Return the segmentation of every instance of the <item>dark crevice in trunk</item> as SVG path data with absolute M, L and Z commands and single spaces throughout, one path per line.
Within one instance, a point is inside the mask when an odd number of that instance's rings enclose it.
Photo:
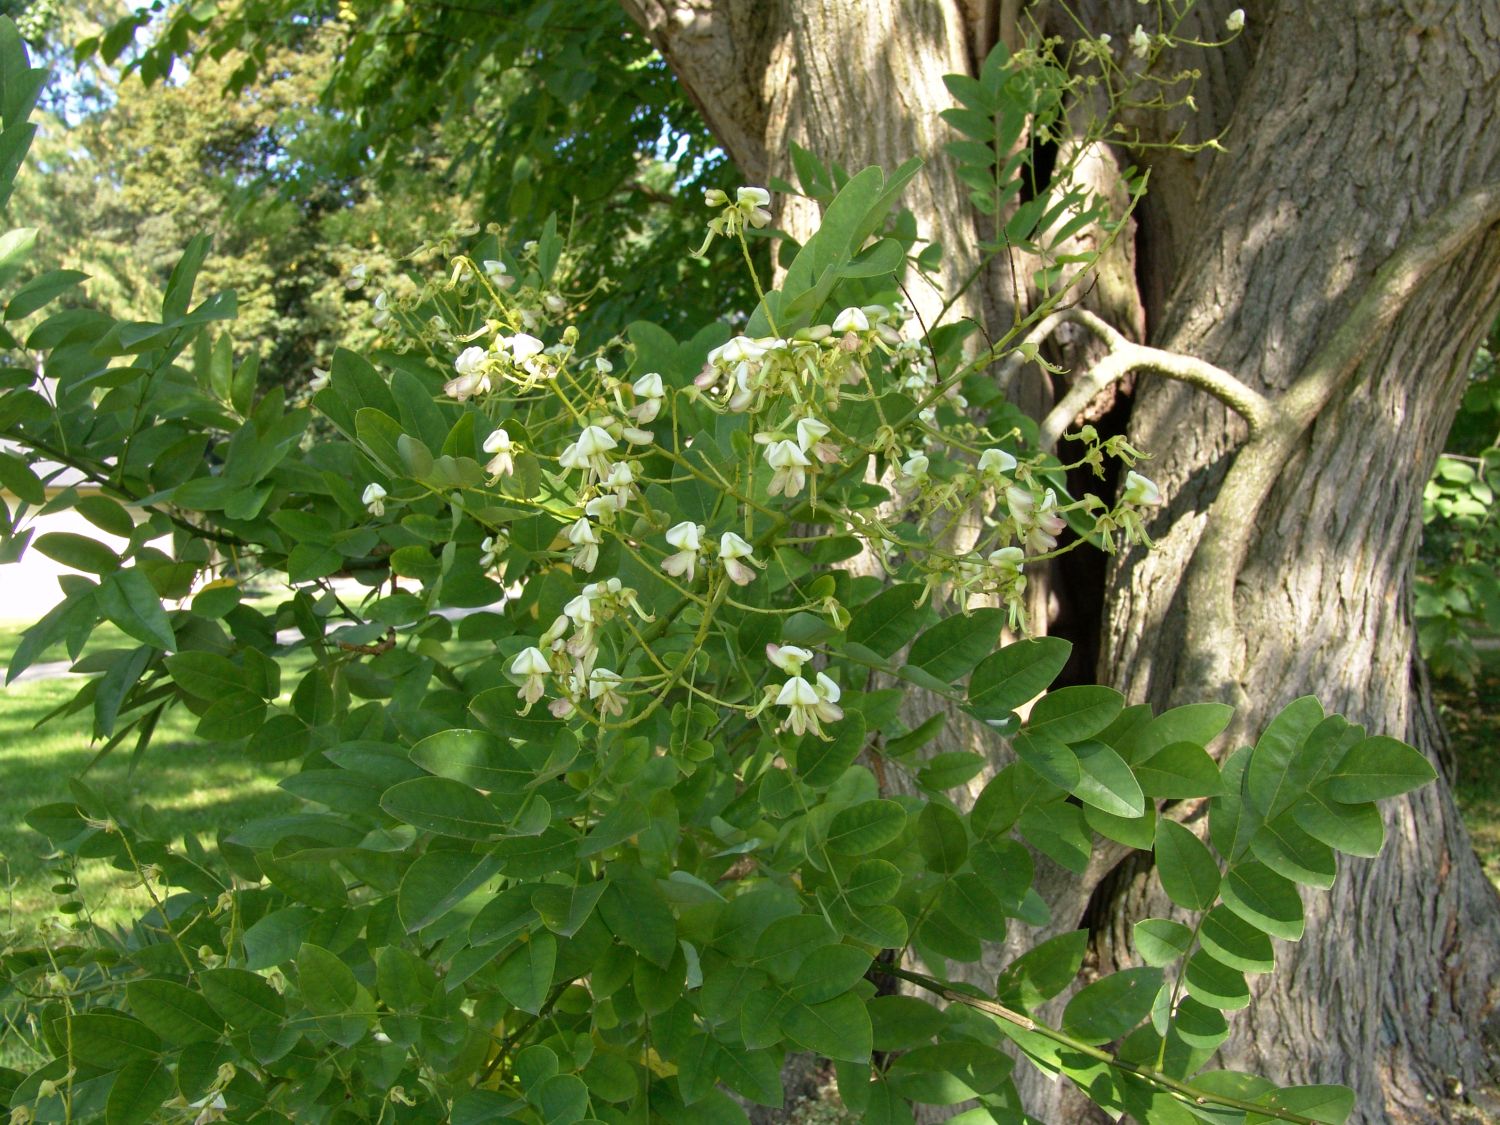
M 1051 577 L 1057 596 L 1057 611 L 1048 632 L 1071 642 L 1074 650 L 1054 686 L 1059 687 L 1098 683 L 1109 559 L 1102 550 L 1083 545 L 1059 557 L 1052 562 Z M 1076 497 L 1091 492 L 1106 498 L 1115 496 L 1119 486 L 1120 470 L 1118 461 L 1107 459 L 1102 479 L 1086 468 L 1072 471 L 1067 478 L 1068 490 Z M 1102 437 L 1125 435 L 1129 421 L 1131 399 L 1128 393 L 1119 393 L 1105 412 L 1092 422 Z M 1076 538 L 1070 531 L 1059 543 L 1064 546 Z

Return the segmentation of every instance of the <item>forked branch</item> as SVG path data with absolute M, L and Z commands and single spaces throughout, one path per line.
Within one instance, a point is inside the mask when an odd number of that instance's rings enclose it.
M 1077 323 L 1090 330 L 1110 348 L 1109 355 L 1077 378 L 1063 397 L 1043 419 L 1040 429 L 1040 447 L 1050 452 L 1070 423 L 1101 392 L 1133 371 L 1149 370 L 1196 387 L 1214 396 L 1245 419 L 1253 439 L 1270 426 L 1277 412 L 1274 403 L 1226 370 L 1194 357 L 1133 343 L 1097 314 L 1077 306 L 1045 317 L 1024 339 L 1022 344 L 1039 345 L 1063 323 Z M 1024 353 L 1017 353 L 1009 359 L 1000 377 L 1006 381 L 1024 360 Z

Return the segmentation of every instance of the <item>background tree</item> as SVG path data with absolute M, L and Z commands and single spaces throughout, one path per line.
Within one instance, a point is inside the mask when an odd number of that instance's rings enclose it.
M 1150 167 L 1151 186 L 1126 253 L 1089 300 L 1129 336 L 1219 365 L 1267 396 L 1293 392 L 1295 416 L 1247 441 L 1244 423 L 1218 402 L 1171 381 L 1143 375 L 1128 410 L 1112 419 L 1151 452 L 1170 501 L 1154 527 L 1159 551 L 1122 557 L 1108 571 L 1104 606 L 1072 605 L 1068 633 L 1103 636 L 1099 675 L 1158 706 L 1215 690 L 1240 702 L 1242 730 L 1261 726 L 1270 710 L 1310 690 L 1367 725 L 1404 735 L 1441 761 L 1444 745 L 1414 653 L 1409 576 L 1420 529 L 1417 500 L 1462 391 L 1467 363 L 1500 298 L 1500 241 L 1494 230 L 1500 141 L 1487 126 L 1500 89 L 1492 6 L 1355 4 L 1338 10 L 1280 5 L 1252 10 L 1245 33 L 1222 52 L 1181 51 L 1155 67 L 1201 70 L 1196 114 L 1141 112 L 1119 150 L 1101 154 L 1095 169 L 1106 181 L 1126 159 Z M 1129 45 L 1138 21 L 1149 37 L 1176 8 L 1099 0 L 1072 5 L 905 3 L 860 7 L 723 0 L 625 0 L 733 161 L 752 182 L 791 177 L 790 140 L 848 167 L 925 157 L 928 188 L 906 200 L 925 235 L 945 244 L 950 290 L 987 232 L 943 151 L 944 72 L 971 71 L 999 38 L 1018 46 L 1033 29 L 1074 39 L 1108 33 L 1121 68 L 1141 68 Z M 1500 906 L 1474 860 L 1446 787 L 1408 797 L 1388 817 L 1389 848 L 1378 863 L 1344 875 L 1309 919 L 1314 938 L 1288 952 L 1293 965 L 1238 1025 L 1228 1064 L 1356 1086 L 1365 1120 L 1431 1116 L 1431 1098 L 1486 1079 L 1486 1031 L 1500 971 Z M 545 183 L 550 168 L 592 169 L 588 184 L 626 185 L 652 130 L 635 130 L 614 163 L 575 164 L 592 110 L 660 80 L 644 46 L 603 3 L 564 23 L 564 7 L 538 3 L 491 16 L 412 4 L 396 16 L 351 14 L 350 46 L 332 89 L 361 107 L 353 125 L 403 120 L 398 77 L 435 90 L 423 113 L 455 96 L 466 113 L 522 70 L 544 80 L 538 102 L 564 106 L 572 145 L 535 139 L 510 164 L 511 182 Z M 1063 928 L 1087 920 L 1102 964 L 1114 961 L 1126 920 L 1140 910 L 1146 874 L 1133 864 L 1057 882 L 1054 915 Z M 255 2 L 209 32 L 223 45 L 271 43 L 297 4 Z M 983 275 L 958 310 L 1000 330 L 1017 289 L 1004 268 Z M 1197 5 L 1176 31 L 1205 42 L 1219 39 L 1232 4 L 1213 0 Z M 1187 155 L 1153 147 L 1168 139 L 1222 136 L 1224 150 Z M 163 39 L 170 55 L 205 26 L 182 14 Z M 582 95 L 557 69 L 583 62 L 597 75 Z M 1034 372 L 1024 380 L 1038 412 L 1057 390 Z M 604 58 L 623 59 L 631 81 L 612 86 Z M 669 99 L 650 104 L 690 135 Z M 514 191 L 494 198 L 519 210 L 536 201 Z M 1079 1108 L 1056 1106 L 1044 1118 L 1082 1119 Z M 1072 366 L 1099 355 L 1073 345 Z

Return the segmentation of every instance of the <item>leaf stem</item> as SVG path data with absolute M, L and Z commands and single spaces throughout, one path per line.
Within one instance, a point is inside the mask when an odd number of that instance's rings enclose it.
M 993 1001 L 962 992 L 935 978 L 876 961 L 872 966 L 872 970 L 918 985 L 952 1002 L 964 1004 L 1101 1062 L 1113 1068 L 1146 1080 L 1195 1105 L 1212 1105 L 1304 1125 L 1319 1125 L 1315 1119 L 1280 1109 L 1202 1090 L 1171 1077 L 1154 1068 L 1122 1060 L 1104 1049 L 1084 1043 L 1062 1032 Z

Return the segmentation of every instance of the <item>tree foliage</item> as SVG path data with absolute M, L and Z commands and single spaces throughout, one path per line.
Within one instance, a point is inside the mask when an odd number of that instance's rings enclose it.
M 1018 1060 L 1070 1078 L 1101 1106 L 1148 1121 L 1343 1121 L 1353 1096 L 1205 1068 L 1275 946 L 1303 936 L 1303 891 L 1330 884 L 1339 854 L 1372 856 L 1383 834 L 1376 803 L 1432 779 L 1422 755 L 1299 699 L 1221 765 L 1206 752 L 1231 712 L 1211 703 L 1154 714 L 1101 686 L 1048 692 L 1067 652 L 1056 638 L 999 644 L 1007 611 L 1020 606 L 1026 562 L 1056 552 L 1064 519 L 1100 541 L 1135 535 L 1154 491 L 1142 477 L 1115 504 L 1061 490 L 1062 461 L 1017 443 L 1014 408 L 986 389 L 983 366 L 1015 348 L 1028 324 L 972 361 L 958 331 L 903 338 L 893 311 L 913 242 L 893 207 L 915 168 L 811 177 L 835 186 L 821 224 L 736 338 L 712 325 L 684 339 L 644 320 L 604 349 L 583 342 L 568 314 L 592 261 L 546 222 L 531 237 L 465 230 L 434 240 L 384 292 L 389 350 L 338 353 L 310 408 L 296 407 L 215 329 L 234 314 L 232 295 L 195 296 L 208 240 L 190 242 L 149 321 L 48 306 L 77 279 L 53 270 L 9 290 L 1 404 L 9 544 L 26 546 L 31 511 L 68 506 L 128 541 L 119 553 L 81 536 L 44 535 L 29 546 L 76 568 L 63 603 L 27 633 L 8 675 L 60 640 L 74 656 L 103 620 L 136 643 L 84 661 L 92 676 L 64 711 L 91 713 L 104 752 L 144 751 L 165 707 L 198 715 L 198 733 L 280 766 L 304 810 L 174 844 L 144 809 L 82 783 L 28 819 L 62 856 L 104 858 L 140 877 L 155 907 L 119 934 L 80 925 L 75 943 L 6 953 L 4 983 L 34 1022 L 44 1064 L 2 1075 L 12 1107 L 36 1120 L 143 1120 L 217 1112 L 262 1121 L 744 1121 L 739 1101 L 778 1105 L 784 1055 L 802 1049 L 834 1061 L 844 1102 L 867 1121 L 910 1121 L 910 1105 L 978 1101 L 975 1120 L 1026 1121 L 1010 1075 Z M 1012 925 L 1047 923 L 1029 848 L 1078 873 L 1105 839 L 1150 852 L 1175 914 L 1137 927 L 1138 965 L 1085 983 L 1050 1027 L 1041 1008 L 1079 980 L 1086 946 L 1078 932 L 1037 944 L 981 993 L 954 976 Z M 987 738 L 1008 737 L 1017 755 L 968 808 L 954 799 L 986 763 L 979 753 L 919 754 L 945 720 L 904 725 L 899 703 L 913 684 L 947 700 Z M 0 149 L 19 163 L 40 84 L 11 25 L 0 22 Z M 710 196 L 713 232 L 747 260 L 766 193 Z M 972 96 L 999 117 L 1036 92 L 997 51 Z M 254 567 L 285 575 L 295 592 L 273 612 L 245 603 L 239 578 Z M 958 544 L 952 516 L 984 493 L 1003 496 L 992 524 Z M 1077 468 L 1136 456 L 1126 445 L 1082 433 Z M 58 465 L 78 470 L 100 494 L 45 499 Z M 369 594 L 352 607 L 326 581 L 342 571 L 360 576 Z M 32 241 L 24 230 L 0 239 L 12 277 Z M 293 649 L 314 657 L 293 684 L 277 659 Z M 1039 207 L 1028 236 L 1068 220 Z M 859 555 L 876 558 L 883 575 L 837 565 Z M 890 977 L 918 985 L 922 996 L 889 995 Z M 1182 821 L 1206 807 L 1206 839 Z
M 1500 486 L 1500 378 L 1495 358 L 1500 339 L 1499 323 L 1479 352 L 1444 454 L 1440 457 L 1423 496 L 1424 535 L 1415 609 L 1423 655 L 1435 672 L 1472 686 L 1480 665 L 1474 642 L 1476 635 L 1493 634 L 1500 626 L 1500 590 L 1495 577 L 1500 554 L 1500 524 L 1496 518 L 1495 489 Z
M 605 338 L 643 315 L 675 331 L 754 301 L 742 272 L 730 265 L 685 262 L 676 249 L 690 239 L 692 225 L 671 203 L 676 194 L 732 185 L 733 171 L 677 82 L 612 0 L 530 0 L 489 8 L 439 2 L 322 4 L 296 0 L 252 0 L 226 12 L 203 5 L 175 5 L 157 29 L 153 10 L 141 8 L 79 47 L 80 55 L 96 52 L 106 62 L 124 60 L 150 84 L 164 81 L 178 64 L 211 71 L 224 59 L 222 89 L 230 99 L 264 81 L 311 37 L 332 45 L 333 60 L 315 73 L 323 110 L 316 167 L 341 180 L 370 179 L 378 193 L 403 188 L 415 176 L 448 184 L 480 218 L 536 230 L 550 213 L 568 218 L 571 243 L 606 279 L 631 278 L 630 286 L 598 292 L 580 325 L 591 338 Z M 136 38 L 150 28 L 150 45 L 137 49 Z

